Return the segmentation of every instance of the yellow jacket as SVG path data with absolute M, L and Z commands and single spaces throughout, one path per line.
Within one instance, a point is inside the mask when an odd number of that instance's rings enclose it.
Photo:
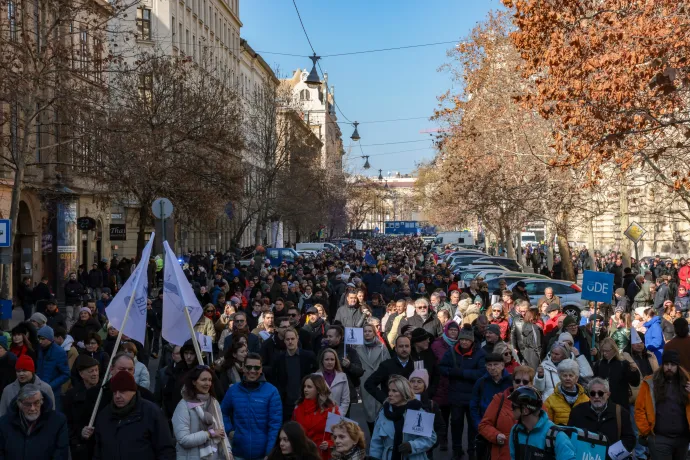
M 578 397 L 574 404 L 571 406 L 567 401 L 561 392 L 561 383 L 557 383 L 556 389 L 546 400 L 543 407 L 551 421 L 558 425 L 567 425 L 572 408 L 582 403 L 589 401 L 589 397 L 585 394 L 585 390 L 581 385 L 577 384 L 578 392 Z
M 648 436 L 653 433 L 655 422 L 655 414 L 656 410 L 653 392 L 654 383 L 653 382 L 653 374 L 644 378 L 640 386 L 638 396 L 635 403 L 635 421 L 639 431 L 639 435 L 643 437 Z M 690 424 L 690 398 L 686 405 L 686 418 Z
M 406 318 L 405 311 L 401 314 L 396 316 L 393 321 L 393 325 L 391 330 L 387 336 L 388 342 L 393 348 L 399 332 L 400 324 L 402 319 Z

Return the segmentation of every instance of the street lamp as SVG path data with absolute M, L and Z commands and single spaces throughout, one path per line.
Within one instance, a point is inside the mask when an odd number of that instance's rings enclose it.
M 378 181 L 382 182 L 383 181 L 382 170 L 383 169 L 379 169 L 379 172 Z
M 365 163 L 363 167 L 365 169 L 370 169 L 369 156 L 362 156 L 362 158 L 365 158 Z
M 354 127 L 354 131 L 351 136 L 351 139 L 355 141 L 359 141 L 360 140 L 360 136 L 358 133 L 357 127 L 359 123 L 356 121 L 353 123 Z
M 310 58 L 313 62 L 313 66 L 306 80 L 306 84 L 311 88 L 318 88 L 321 84 L 321 82 L 316 68 L 317 62 L 321 58 L 314 53 Z

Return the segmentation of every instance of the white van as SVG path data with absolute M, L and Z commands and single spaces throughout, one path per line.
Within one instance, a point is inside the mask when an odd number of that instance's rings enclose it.
M 536 234 L 533 232 L 521 232 L 520 237 L 521 239 L 520 244 L 522 248 L 526 248 L 527 244 L 532 244 L 530 245 L 534 246 L 539 243 L 538 242 L 536 238 Z
M 312 242 L 308 243 L 296 243 L 296 251 L 305 250 L 328 251 L 335 252 L 338 250 L 337 246 L 331 243 L 325 242 Z
M 460 246 L 474 246 L 474 238 L 471 232 L 467 231 L 461 231 L 457 232 L 442 232 L 438 234 L 434 243 L 443 245 L 448 244 L 457 244 Z

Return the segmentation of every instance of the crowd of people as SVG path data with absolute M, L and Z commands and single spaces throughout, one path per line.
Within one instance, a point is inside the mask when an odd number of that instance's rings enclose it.
M 96 289 L 75 273 L 65 288 L 65 306 L 59 308 L 49 290 L 42 303 L 29 303 L 25 320 L 0 336 L 0 459 L 8 459 L 278 459 L 431 459 L 436 449 L 458 459 L 575 459 L 579 446 L 565 427 L 603 434 L 607 448 L 618 443 L 638 459 L 684 459 L 690 442 L 690 343 L 686 311 L 690 268 L 682 264 L 675 273 L 655 272 L 655 266 L 639 274 L 620 269 L 616 256 L 606 268 L 616 276 L 616 295 L 610 302 L 583 309 L 563 306 L 551 288 L 534 304 L 519 282 L 511 292 L 504 283 L 491 294 L 482 278 L 461 289 L 447 265 L 433 255 L 420 237 L 376 238 L 367 241 L 363 250 L 350 243 L 339 250 L 273 267 L 260 246 L 248 266 L 240 263 L 235 253 L 184 254 L 182 267 L 204 310 L 194 329 L 212 340 L 214 351 L 200 354 L 191 340 L 181 346 L 169 344 L 161 337 L 163 290 L 156 291 L 157 258 L 150 262 L 151 297 L 147 303 L 147 337 L 143 344 L 124 335 L 116 350 L 118 331 L 108 324 L 106 309 L 111 298 L 107 288 Z M 433 413 L 433 426 L 423 435 L 404 428 L 409 413 Z M 346 345 L 346 329 L 362 328 L 362 343 Z M 46 289 L 47 282 L 25 289 L 26 297 Z

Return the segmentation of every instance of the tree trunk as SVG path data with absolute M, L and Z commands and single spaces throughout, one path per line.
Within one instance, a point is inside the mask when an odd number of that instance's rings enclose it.
M 255 246 L 261 245 L 262 244 L 262 240 L 261 236 L 262 230 L 263 219 L 259 217 L 257 219 L 254 231 L 254 242 Z
M 512 231 L 508 226 L 504 226 L 505 241 L 507 252 L 507 257 L 512 259 L 516 259 L 516 255 L 515 250 L 513 243 Z
M 623 234 L 629 225 L 629 206 L 627 192 L 627 187 L 623 178 L 621 178 L 621 182 L 619 188 L 619 201 L 620 223 L 619 228 L 620 238 L 622 238 L 620 246 L 620 250 L 622 254 L 623 268 L 630 267 L 631 245 L 631 241 Z
M 562 274 L 564 280 L 569 280 L 575 282 L 577 281 L 575 276 L 574 269 L 572 261 L 572 256 L 569 248 L 567 236 L 559 232 L 557 239 L 559 250 L 561 258 Z

